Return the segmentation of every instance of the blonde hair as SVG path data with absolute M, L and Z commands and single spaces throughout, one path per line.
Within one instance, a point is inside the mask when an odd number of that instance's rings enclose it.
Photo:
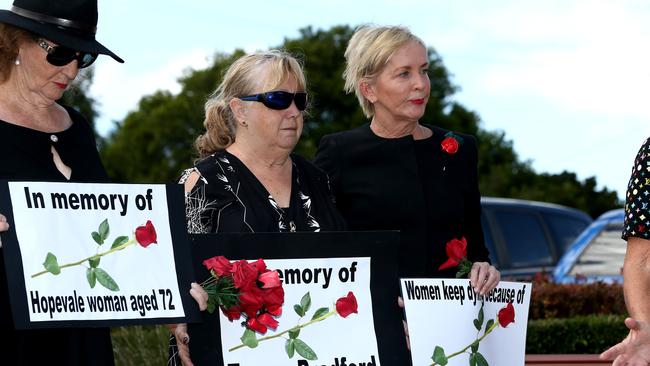
M 280 50 L 269 50 L 269 51 L 245 55 L 238 59 L 226 70 L 222 82 L 210 96 L 205 104 L 205 115 L 204 124 L 206 132 L 197 138 L 195 146 L 201 158 L 228 147 L 234 142 L 237 124 L 229 103 L 232 99 L 259 92 L 265 92 L 276 88 L 289 78 L 294 78 L 300 90 L 306 90 L 306 82 L 300 62 L 288 52 Z M 264 90 L 254 90 L 260 83 L 260 78 L 264 78 L 262 88 Z
M 346 67 L 343 76 L 345 83 L 345 92 L 350 93 L 354 91 L 366 117 L 371 118 L 374 114 L 373 104 L 363 96 L 360 86 L 362 81 L 370 81 L 376 77 L 393 54 L 406 43 L 414 41 L 427 48 L 421 39 L 410 32 L 407 28 L 399 26 L 385 26 L 365 25 L 358 28 L 351 38 L 345 51 Z

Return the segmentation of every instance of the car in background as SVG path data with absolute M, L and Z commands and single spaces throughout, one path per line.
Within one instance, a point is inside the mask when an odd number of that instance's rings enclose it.
M 483 197 L 481 201 L 482 209 L 482 223 L 486 244 L 490 252 L 490 260 L 501 272 L 502 279 L 515 280 L 531 280 L 535 274 L 545 271 L 550 273 L 569 246 L 593 221 L 589 215 L 582 211 L 561 205 L 527 200 L 489 197 Z
M 615 209 L 607 212 L 598 217 L 573 243 L 558 263 L 552 275 L 556 283 L 574 283 L 599 281 L 610 283 L 616 282 L 621 283 L 623 279 L 622 272 L 626 249 L 626 243 L 621 237 L 624 221 L 624 209 Z

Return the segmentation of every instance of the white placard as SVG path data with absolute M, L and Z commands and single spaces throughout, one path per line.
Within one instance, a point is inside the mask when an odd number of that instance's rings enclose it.
M 10 182 L 9 186 L 16 232 L 22 259 L 29 318 L 31 322 L 79 320 L 102 320 L 180 317 L 185 314 L 179 293 L 167 204 L 165 185 L 88 184 L 28 182 Z M 134 233 L 137 227 L 145 225 L 150 220 L 157 234 L 157 243 L 145 247 L 136 242 Z M 104 233 L 104 242 L 101 246 L 94 240 L 92 233 L 102 234 L 99 225 L 105 221 L 110 231 Z M 43 264 L 55 258 L 61 272 L 56 275 L 47 271 Z M 111 250 L 112 245 L 121 236 L 126 237 L 121 250 Z M 104 274 L 108 274 L 117 286 L 111 285 Z M 100 260 L 91 265 L 90 257 Z M 101 282 L 110 284 L 105 287 Z
M 289 338 L 288 334 L 259 342 L 256 348 L 241 347 L 235 350 L 229 350 L 243 343 L 240 339 L 244 329 L 238 320 L 231 322 L 221 313 L 220 318 L 224 365 L 254 366 L 263 365 L 271 366 L 358 365 L 373 366 L 380 365 L 373 318 L 372 300 L 370 289 L 370 258 L 360 257 L 356 258 L 345 258 L 281 259 L 265 260 L 268 268 L 276 270 L 281 274 L 285 296 L 282 315 L 277 318 L 279 325 L 275 331 L 269 330 L 265 335 L 258 335 L 258 339 L 276 335 L 297 325 L 309 323 L 317 309 L 327 307 L 329 312 L 334 310 L 336 300 L 352 292 L 358 304 L 358 313 L 350 315 L 344 318 L 335 314 L 321 321 L 308 325 L 301 329 L 298 338 L 312 349 L 317 356 L 317 360 L 308 360 L 296 353 L 290 360 L 285 349 L 285 344 Z M 299 304 L 306 293 L 310 293 L 311 305 L 305 316 L 301 318 L 294 309 L 294 305 Z
M 494 290 L 483 297 L 477 297 L 468 280 L 464 279 L 401 279 L 401 286 L 409 332 L 413 365 L 430 365 L 434 363 L 433 355 L 443 353 L 448 359 L 447 366 L 467 366 L 471 358 L 484 358 L 488 365 L 509 366 L 522 366 L 525 361 L 526 330 L 531 292 L 531 283 L 501 282 Z M 475 342 L 479 345 L 475 350 L 471 347 Z M 510 311 L 514 312 L 514 322 L 509 322 L 513 315 Z M 499 320 L 507 324 L 503 328 Z

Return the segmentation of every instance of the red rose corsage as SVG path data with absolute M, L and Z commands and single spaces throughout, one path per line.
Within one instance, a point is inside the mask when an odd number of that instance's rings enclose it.
M 459 136 L 450 131 L 445 134 L 445 137 L 441 143 L 441 149 L 451 155 L 455 154 L 458 150 L 463 141 L 462 137 Z

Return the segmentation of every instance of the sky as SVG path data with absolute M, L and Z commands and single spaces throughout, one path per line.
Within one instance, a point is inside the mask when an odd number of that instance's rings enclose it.
M 636 152 L 650 133 L 650 113 L 645 106 L 650 95 L 650 2 L 643 0 L 476 0 L 326 1 L 252 0 L 240 1 L 178 0 L 99 0 L 98 40 L 125 60 L 122 65 L 102 56 L 95 64 L 95 77 L 90 93 L 99 101 L 98 131 L 104 136 L 130 111 L 135 109 L 140 98 L 160 90 L 180 91 L 177 79 L 189 70 L 206 68 L 215 52 L 229 53 L 238 48 L 251 52 L 281 45 L 285 38 L 297 38 L 301 28 L 328 29 L 336 25 L 356 26 L 367 23 L 406 26 L 438 52 L 459 90 L 453 99 L 480 115 L 483 129 L 503 131 L 521 158 L 530 161 L 536 172 L 559 173 L 565 170 L 576 173 L 581 180 L 595 176 L 600 188 L 614 189 L 622 200 Z M 0 8 L 8 9 L 13 1 L 0 0 Z

